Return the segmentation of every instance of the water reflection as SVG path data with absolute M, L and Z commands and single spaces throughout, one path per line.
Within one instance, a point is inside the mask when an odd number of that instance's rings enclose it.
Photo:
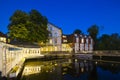
M 41 72 L 41 65 L 39 66 L 25 66 L 24 68 L 23 75 L 29 75 L 39 73 Z
M 111 63 L 107 62 L 93 61 L 82 60 L 74 59 L 68 59 L 66 60 L 62 60 L 46 61 L 33 61 L 25 63 L 25 66 L 23 71 L 21 80 L 119 80 L 120 78 L 120 64 L 118 63 Z

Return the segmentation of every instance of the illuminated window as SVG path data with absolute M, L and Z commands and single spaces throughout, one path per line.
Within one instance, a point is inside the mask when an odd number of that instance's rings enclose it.
M 63 38 L 65 38 L 67 37 L 63 35 Z
M 50 44 L 54 43 L 52 41 L 52 39 L 49 40 Z
M 82 37 L 81 42 L 82 43 L 84 43 L 84 39 Z
M 63 40 L 63 42 L 67 42 L 67 40 Z

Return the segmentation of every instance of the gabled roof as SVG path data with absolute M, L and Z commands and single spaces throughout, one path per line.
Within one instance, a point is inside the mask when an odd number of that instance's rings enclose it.
M 50 24 L 59 29 L 62 30 L 62 29 L 50 22 L 47 23 Z

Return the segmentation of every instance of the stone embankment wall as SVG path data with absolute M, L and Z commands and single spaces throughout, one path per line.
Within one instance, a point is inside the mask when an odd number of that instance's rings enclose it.
M 104 50 L 102 51 L 95 51 L 94 50 L 93 55 L 100 56 L 120 56 L 120 50 Z

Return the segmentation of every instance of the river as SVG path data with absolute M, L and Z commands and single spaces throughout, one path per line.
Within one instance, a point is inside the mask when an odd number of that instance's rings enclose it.
M 120 63 L 104 61 L 94 60 L 95 61 L 91 60 L 87 60 L 73 59 L 58 59 L 56 60 L 43 61 L 37 60 L 32 60 L 25 62 L 25 65 L 23 70 L 22 75 L 20 80 L 120 80 Z

